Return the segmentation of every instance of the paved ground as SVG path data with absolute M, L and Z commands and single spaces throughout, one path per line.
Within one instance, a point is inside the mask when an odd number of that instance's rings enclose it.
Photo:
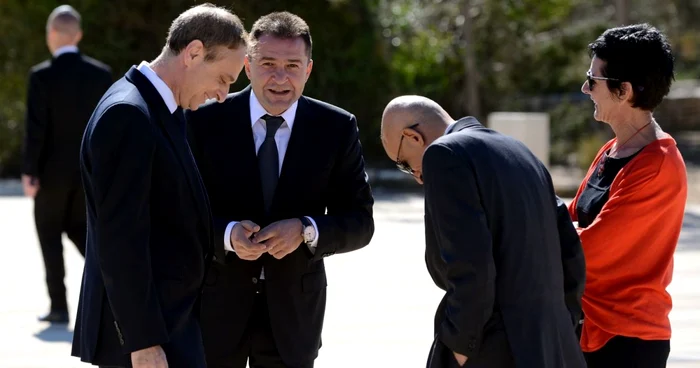
M 413 195 L 385 195 L 380 195 L 375 209 L 377 228 L 373 242 L 366 248 L 351 254 L 333 256 L 327 260 L 328 278 L 328 304 L 324 334 L 324 345 L 316 364 L 318 368 L 375 367 L 423 367 L 430 343 L 433 313 L 442 293 L 431 283 L 423 262 L 423 205 L 421 197 Z M 36 317 L 48 307 L 41 257 L 32 221 L 31 201 L 20 197 L 0 197 L 0 343 L 0 368 L 86 367 L 69 355 L 71 335 L 70 329 L 51 328 L 36 321 Z M 700 367 L 700 253 L 700 207 L 689 208 L 677 255 L 674 280 L 669 289 L 674 298 L 675 307 L 671 315 L 674 332 L 669 368 Z M 67 283 L 74 314 L 82 269 L 82 259 L 69 242 L 65 252 L 68 266 Z

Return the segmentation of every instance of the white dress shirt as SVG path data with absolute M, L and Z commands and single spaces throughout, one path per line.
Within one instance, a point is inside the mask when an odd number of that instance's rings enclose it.
M 59 48 L 53 53 L 53 57 L 55 58 L 63 54 L 68 53 L 78 53 L 79 51 L 78 47 L 74 45 L 67 45 Z
M 285 120 L 275 134 L 275 140 L 279 156 L 279 169 L 278 174 L 281 174 L 285 155 L 289 142 L 296 115 L 298 104 L 297 100 L 280 116 Z M 252 90 L 251 91 L 249 103 L 250 107 L 250 119 L 252 126 L 256 154 L 266 138 L 266 122 L 261 118 L 268 113 L 260 103 Z M 227 251 L 234 252 L 230 241 L 231 231 L 238 221 L 231 221 L 228 225 L 225 231 L 224 238 L 224 246 Z M 319 234 L 317 226 L 313 218 L 305 216 L 313 225 L 316 234 L 314 239 L 309 246 L 310 251 L 314 252 L 318 242 Z M 264 279 L 264 272 L 261 278 Z
M 174 95 L 171 90 L 163 80 L 151 69 L 149 65 L 146 61 L 142 61 L 140 65 L 137 68 L 153 85 L 156 89 L 164 101 L 169 110 L 171 114 L 174 113 L 177 108 L 177 104 L 175 100 Z

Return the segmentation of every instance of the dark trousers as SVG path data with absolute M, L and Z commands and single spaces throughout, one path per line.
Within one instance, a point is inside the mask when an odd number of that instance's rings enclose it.
M 615 336 L 600 349 L 594 352 L 584 353 L 588 368 L 661 368 L 666 367 L 667 361 L 670 351 L 670 340 L 643 340 L 635 338 L 619 336 Z
M 51 310 L 67 310 L 66 289 L 64 282 L 65 273 L 63 253 L 62 234 L 65 232 L 70 240 L 75 244 L 81 254 L 85 256 L 86 232 L 86 210 L 84 193 L 80 185 L 57 187 L 48 186 L 40 188 L 35 199 L 34 213 L 36 228 L 43 256 L 48 291 L 51 302 Z
M 301 366 L 290 366 L 285 364 L 280 356 L 274 339 L 270 322 L 265 285 L 265 281 L 261 280 L 257 283 L 258 287 L 253 307 L 253 312 L 249 320 L 245 331 L 237 346 L 232 347 L 227 357 L 216 362 L 208 361 L 207 368 L 246 368 L 248 363 L 251 368 L 313 368 L 313 362 L 307 365 Z M 207 341 L 205 338 L 205 352 L 207 349 Z M 225 363 L 221 362 L 225 359 Z M 211 349 L 216 348 L 212 346 Z

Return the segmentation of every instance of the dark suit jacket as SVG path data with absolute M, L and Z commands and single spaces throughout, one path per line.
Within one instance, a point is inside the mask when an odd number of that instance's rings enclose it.
M 194 320 L 198 299 L 212 248 L 211 219 L 207 196 L 186 139 L 184 121 L 180 108 L 172 115 L 155 88 L 139 70 L 132 69 L 109 89 L 98 105 L 86 129 L 81 151 L 81 170 L 85 188 L 88 213 L 88 237 L 86 258 L 72 353 L 87 362 L 103 365 L 122 365 L 130 352 L 157 345 L 163 346 L 171 367 L 203 367 L 203 358 L 200 334 Z
M 79 183 L 79 154 L 81 139 L 89 119 L 99 100 L 112 83 L 111 71 L 109 67 L 98 61 L 78 53 L 66 53 L 33 67 L 29 77 L 22 173 L 40 178 L 41 185 L 62 185 L 68 183 Z
M 323 257 L 356 250 L 368 244 L 374 232 L 372 212 L 373 199 L 365 171 L 357 124 L 353 115 L 332 105 L 303 96 L 299 100 L 295 121 L 269 216 L 265 213 L 249 105 L 251 90 L 249 86 L 241 92 L 230 94 L 224 102 L 210 104 L 188 113 L 187 118 L 191 131 L 190 140 L 210 198 L 215 222 L 215 240 L 217 247 L 224 244 L 225 227 L 231 221 L 251 220 L 263 227 L 277 220 L 310 216 L 315 220 L 319 231 L 318 246 L 313 256 L 305 244 L 279 261 L 266 253 L 256 261 L 244 261 L 231 252 L 226 256 L 227 264 L 220 267 L 216 263 L 210 273 L 203 297 L 203 315 L 218 321 L 215 328 L 203 327 L 205 343 L 208 338 L 232 346 L 240 339 L 251 312 L 257 279 L 264 265 L 270 317 L 276 343 L 281 356 L 290 364 L 306 364 L 314 359 L 321 344 L 321 334 L 326 298 L 326 278 Z
M 580 309 L 580 299 L 585 273 L 580 243 L 569 231 L 574 229 L 569 217 L 567 225 L 558 221 L 557 201 L 549 173 L 541 162 L 520 142 L 482 126 L 476 119 L 469 117 L 460 120 L 449 128 L 447 134 L 430 145 L 423 156 L 423 179 L 425 184 L 426 228 L 426 258 L 428 269 L 435 282 L 446 294 L 437 312 L 435 326 L 438 343 L 469 358 L 466 367 L 584 367 L 585 363 L 575 335 L 573 317 L 569 310 Z M 566 232 L 561 237 L 559 226 Z M 565 283 L 566 275 L 573 277 Z

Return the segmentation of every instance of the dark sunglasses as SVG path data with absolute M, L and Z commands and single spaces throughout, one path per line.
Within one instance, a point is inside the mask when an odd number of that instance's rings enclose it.
M 404 137 L 402 133 L 400 140 L 399 147 L 398 145 L 397 157 L 395 162 L 398 169 L 403 172 L 412 176 L 415 172 L 406 161 L 400 160 L 400 156 L 401 148 Z M 415 129 L 419 124 L 420 123 L 416 123 L 406 128 L 411 129 Z
M 587 81 L 589 89 L 590 90 L 592 91 L 595 84 L 595 80 L 603 80 L 620 81 L 619 79 L 596 76 L 593 76 L 591 72 L 589 70 L 586 75 L 587 77 Z

